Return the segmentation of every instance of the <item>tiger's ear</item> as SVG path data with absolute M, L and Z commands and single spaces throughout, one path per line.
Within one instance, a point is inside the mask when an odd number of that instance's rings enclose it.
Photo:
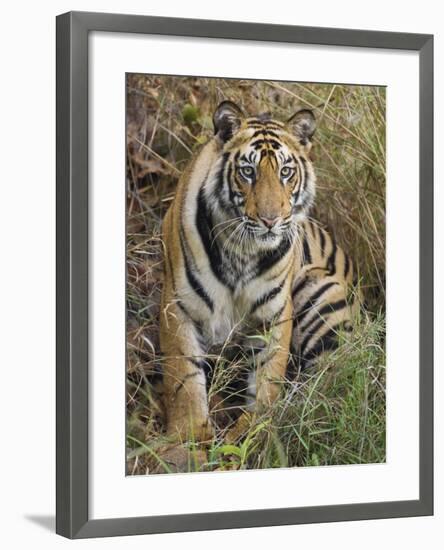
M 240 107 L 233 102 L 227 100 L 220 103 L 213 115 L 213 121 L 215 133 L 224 141 L 228 141 L 240 127 L 243 119 L 245 115 Z
M 297 137 L 302 145 L 307 146 L 311 140 L 316 128 L 316 121 L 314 115 L 312 111 L 307 109 L 302 109 L 295 113 L 287 122 L 287 123 L 291 130 Z

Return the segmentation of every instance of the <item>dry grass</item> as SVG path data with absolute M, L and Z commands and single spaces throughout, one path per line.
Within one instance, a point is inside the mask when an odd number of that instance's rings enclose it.
M 366 311 L 355 334 L 317 369 L 288 385 L 269 422 L 257 425 L 243 450 L 225 449 L 221 441 L 215 443 L 206 468 L 227 467 L 234 461 L 236 467 L 268 467 L 300 465 L 378 462 L 385 460 L 385 358 L 384 348 L 385 274 L 385 88 L 277 82 L 129 75 L 127 82 L 127 273 L 127 318 L 128 338 L 127 351 L 128 473 L 145 473 L 159 460 L 155 451 L 162 442 L 162 407 L 155 390 L 161 367 L 158 337 L 159 304 L 162 281 L 162 252 L 161 221 L 173 197 L 177 180 L 190 158 L 213 134 L 211 118 L 216 105 L 223 99 L 235 100 L 250 114 L 268 111 L 283 121 L 301 107 L 313 108 L 318 122 L 313 155 L 318 179 L 318 193 L 313 217 L 324 223 L 357 262 L 366 303 Z M 227 383 L 223 364 L 220 360 L 210 393 Z

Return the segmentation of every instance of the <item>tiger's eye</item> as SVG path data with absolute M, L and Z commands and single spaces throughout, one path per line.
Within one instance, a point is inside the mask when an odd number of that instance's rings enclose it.
M 244 166 L 239 169 L 242 175 L 248 179 L 254 176 L 254 171 L 253 167 L 249 166 Z
M 281 170 L 281 177 L 285 178 L 289 177 L 292 173 L 293 172 L 292 168 L 288 167 L 289 166 L 284 166 Z

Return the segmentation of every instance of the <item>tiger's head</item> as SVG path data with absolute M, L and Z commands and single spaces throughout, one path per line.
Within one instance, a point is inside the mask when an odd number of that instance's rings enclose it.
M 316 125 L 313 113 L 309 110 L 299 110 L 285 123 L 272 119 L 267 113 L 254 117 L 247 117 L 238 105 L 230 101 L 223 101 L 214 112 L 213 120 L 216 136 L 219 141 L 222 155 L 220 174 L 219 202 L 229 215 L 241 218 L 249 233 L 250 239 L 254 239 L 262 247 L 269 247 L 278 244 L 283 238 L 294 233 L 297 222 L 305 218 L 313 202 L 315 193 L 315 176 L 309 156 L 311 141 Z

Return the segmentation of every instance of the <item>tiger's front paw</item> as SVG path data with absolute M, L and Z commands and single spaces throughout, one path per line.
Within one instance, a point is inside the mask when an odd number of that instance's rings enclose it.
M 238 443 L 242 439 L 243 439 L 251 427 L 253 420 L 252 414 L 244 411 L 236 421 L 232 427 L 230 427 L 225 435 L 224 439 L 227 443 L 232 444 Z
M 188 442 L 193 442 L 207 444 L 211 443 L 215 437 L 215 429 L 210 418 L 203 418 L 199 419 L 194 419 L 187 422 L 182 419 L 178 421 L 168 421 L 167 436 L 173 440 L 183 443 Z

